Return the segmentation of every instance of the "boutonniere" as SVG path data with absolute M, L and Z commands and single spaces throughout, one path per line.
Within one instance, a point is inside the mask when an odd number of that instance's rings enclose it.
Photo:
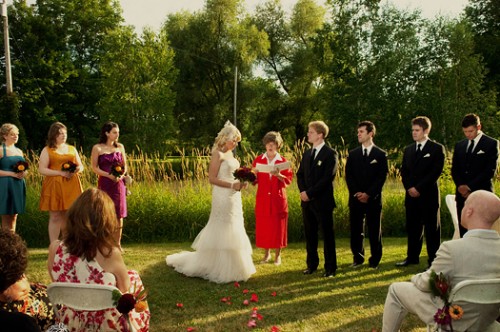
M 480 150 L 476 153 L 479 155 L 479 154 L 483 154 L 486 153 L 482 150 Z
M 321 166 L 322 162 L 323 161 L 319 160 L 318 159 L 317 166 Z
M 371 161 L 370 164 L 375 164 L 379 162 L 375 159 Z
M 427 154 L 422 157 L 425 158 L 430 157 L 430 155 L 428 152 Z

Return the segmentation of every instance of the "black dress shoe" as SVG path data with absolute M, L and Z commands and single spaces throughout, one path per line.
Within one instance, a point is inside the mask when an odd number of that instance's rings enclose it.
M 357 268 L 361 267 L 363 263 L 355 262 L 350 266 L 353 268 Z
M 308 268 L 304 270 L 303 273 L 305 275 L 309 275 L 315 272 L 317 270 Z
M 335 271 L 332 271 L 326 270 L 323 276 L 323 277 L 327 278 L 331 278 L 335 276 Z
M 373 264 L 369 264 L 369 267 L 373 269 L 378 269 L 378 265 Z
M 410 261 L 407 259 L 401 262 L 396 263 L 395 265 L 399 267 L 405 267 L 411 265 L 417 265 L 420 263 L 418 262 L 414 262 Z

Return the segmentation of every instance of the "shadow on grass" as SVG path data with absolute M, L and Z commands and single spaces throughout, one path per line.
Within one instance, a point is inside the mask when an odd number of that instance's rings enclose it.
M 339 266 L 336 278 L 323 278 L 321 269 L 312 275 L 305 276 L 300 272 L 304 268 L 305 252 L 302 244 L 292 244 L 285 251 L 282 265 L 277 267 L 272 264 L 256 264 L 257 272 L 251 279 L 236 286 L 232 283 L 219 285 L 202 279 L 185 277 L 166 265 L 164 257 L 179 250 L 170 249 L 161 254 L 161 260 L 148 266 L 140 273 L 149 292 L 149 302 L 152 314 L 151 331 L 186 331 L 189 326 L 199 331 L 249 331 L 247 324 L 251 318 L 252 308 L 256 306 L 258 313 L 264 317 L 256 322 L 257 326 L 253 331 L 271 331 L 272 326 L 278 326 L 281 331 L 369 331 L 381 329 L 383 306 L 389 283 L 406 279 L 423 268 L 417 265 L 407 269 L 399 269 L 394 266 L 395 262 L 401 259 L 401 247 L 394 251 L 388 251 L 377 271 L 366 266 L 356 269 L 350 268 L 350 254 L 345 243 L 340 243 L 338 252 Z M 250 302 L 248 306 L 243 304 L 243 300 L 250 300 L 251 293 L 257 294 L 259 302 Z M 262 253 L 256 250 L 254 254 L 254 261 Z M 424 326 L 417 320 L 409 325 Z M 176 303 L 182 303 L 182 308 L 177 308 Z M 221 298 L 227 298 L 228 302 L 222 302 Z

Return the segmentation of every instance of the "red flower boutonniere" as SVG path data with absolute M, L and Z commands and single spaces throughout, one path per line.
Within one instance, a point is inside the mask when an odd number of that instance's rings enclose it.
M 108 173 L 118 178 L 124 175 L 125 169 L 124 170 L 124 165 L 121 163 L 115 163 L 111 168 L 110 172 Z
M 444 275 L 442 272 L 438 274 L 432 270 L 430 275 L 429 284 L 432 294 L 439 297 L 443 300 L 444 304 L 443 308 L 438 309 L 434 317 L 435 322 L 439 325 L 444 326 L 448 325 L 451 332 L 453 332 L 452 320 L 456 320 L 461 319 L 463 314 L 463 310 L 460 306 L 456 305 L 452 305 L 449 301 L 449 297 L 451 290 L 451 286 L 448 279 Z
M 76 170 L 78 166 L 78 165 L 71 161 L 66 161 L 68 162 L 63 163 L 61 167 L 61 170 L 64 171 L 71 173 L 74 173 Z
M 233 176 L 238 180 L 241 182 L 249 182 L 253 184 L 256 181 L 257 177 L 254 171 L 249 167 L 240 167 L 233 172 Z
M 28 162 L 24 161 L 18 161 L 17 163 L 13 165 L 13 171 L 16 173 L 20 173 L 25 171 L 29 169 L 29 165 Z

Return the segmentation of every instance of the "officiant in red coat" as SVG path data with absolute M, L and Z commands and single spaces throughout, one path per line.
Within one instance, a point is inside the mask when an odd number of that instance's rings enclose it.
M 277 132 L 271 131 L 264 136 L 263 140 L 266 150 L 264 154 L 258 156 L 253 162 L 253 166 L 257 173 L 257 181 L 258 187 L 256 197 L 255 213 L 256 221 L 256 246 L 265 249 L 265 255 L 261 263 L 271 262 L 271 256 L 270 249 L 275 249 L 275 254 L 274 265 L 281 265 L 281 249 L 287 246 L 288 205 L 286 191 L 286 187 L 291 183 L 293 175 L 290 163 L 283 157 L 278 152 L 283 143 L 281 135 Z

